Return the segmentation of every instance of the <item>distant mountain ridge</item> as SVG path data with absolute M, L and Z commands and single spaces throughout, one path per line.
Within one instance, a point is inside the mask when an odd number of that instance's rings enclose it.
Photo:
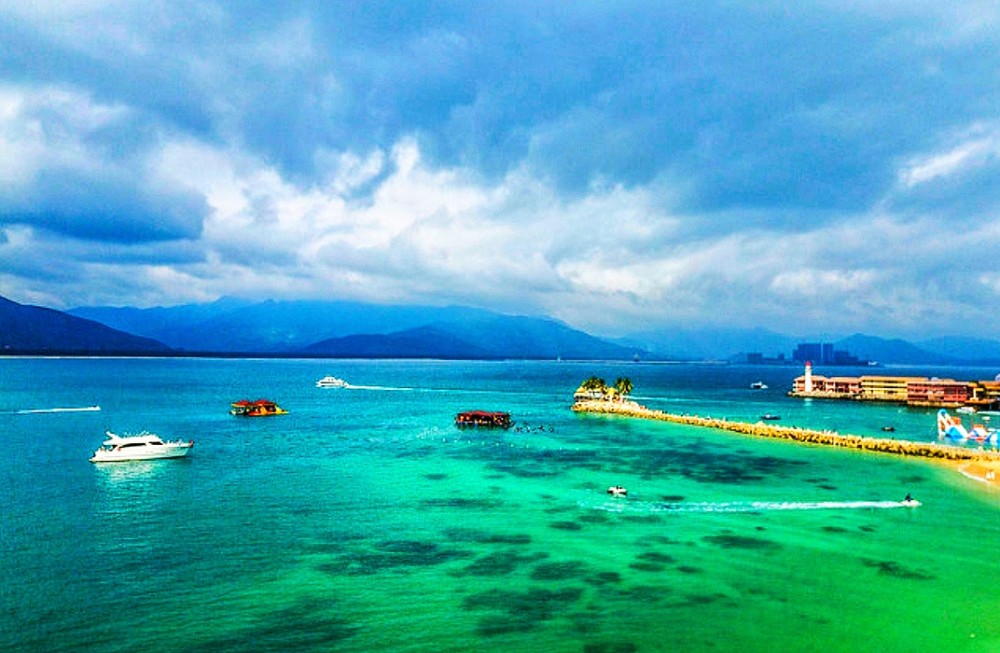
M 101 354 L 112 355 L 135 354 L 167 354 L 171 350 L 166 345 L 153 339 L 133 335 L 87 319 L 77 317 L 48 308 L 22 304 L 0 297 L 0 352 L 7 354 Z
M 548 318 L 503 315 L 489 311 L 465 307 L 394 306 L 346 302 L 298 301 L 268 301 L 253 303 L 228 298 L 211 304 L 145 309 L 105 307 L 79 307 L 69 313 L 162 341 L 180 352 L 251 353 L 345 357 L 429 357 L 465 359 L 502 358 L 632 359 L 635 355 L 648 356 L 650 352 L 600 339 Z
M 799 343 L 814 342 L 825 342 L 833 344 L 835 349 L 848 352 L 863 361 L 869 360 L 887 364 L 939 365 L 1000 365 L 1000 341 L 963 337 L 943 337 L 915 342 L 858 334 L 840 338 L 809 336 L 794 337 L 759 329 L 707 329 L 703 330 L 681 329 L 639 334 L 615 341 L 652 350 L 661 356 L 675 360 L 732 360 L 748 353 L 760 353 L 773 360 L 782 354 L 790 363 L 791 353 Z
M 384 357 L 466 359 L 501 359 L 505 358 L 591 360 L 746 360 L 746 353 L 760 353 L 769 359 L 791 361 L 791 351 L 801 342 L 827 342 L 859 358 L 889 364 L 944 365 L 1000 365 L 1000 341 L 969 337 L 937 338 L 914 342 L 857 334 L 844 338 L 794 337 L 762 329 L 665 329 L 612 340 L 591 335 L 550 318 L 505 315 L 481 309 L 457 306 L 399 306 L 340 301 L 254 301 L 227 297 L 211 303 L 142 309 L 127 307 L 78 307 L 66 313 L 40 307 L 24 306 L 0 297 L 0 353 L 68 353 L 178 355 L 257 355 L 379 358 Z

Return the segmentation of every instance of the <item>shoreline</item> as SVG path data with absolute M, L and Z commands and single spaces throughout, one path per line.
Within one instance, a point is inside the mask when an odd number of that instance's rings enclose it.
M 572 407 L 573 412 L 618 415 L 721 430 L 754 437 L 789 440 L 809 444 L 845 448 L 892 455 L 924 458 L 953 464 L 964 476 L 994 487 L 1000 487 L 1000 452 L 967 449 L 943 444 L 854 435 L 796 427 L 780 426 L 763 422 L 751 423 L 688 415 L 680 415 L 649 409 L 631 401 L 613 401 L 590 400 L 575 402 Z

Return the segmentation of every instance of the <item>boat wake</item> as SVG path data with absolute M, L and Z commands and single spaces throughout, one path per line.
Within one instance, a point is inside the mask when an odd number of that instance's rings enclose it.
M 101 410 L 100 406 L 94 405 L 95 406 L 81 407 L 62 407 L 38 409 L 26 409 L 13 411 L 13 414 L 37 414 L 60 413 L 91 412 L 96 412 Z
M 864 509 L 868 510 L 881 509 L 912 508 L 921 505 L 916 501 L 815 501 L 793 502 L 771 501 L 727 502 L 688 502 L 666 503 L 609 501 L 593 507 L 597 509 L 613 512 L 688 513 L 749 513 L 779 511 L 853 510 Z
M 909 507 L 907 503 L 899 501 L 815 501 L 811 502 L 727 502 L 705 503 L 669 503 L 659 504 L 662 511 L 716 513 L 740 512 L 814 510 L 886 509 Z
M 348 384 L 342 387 L 345 389 L 379 391 L 415 391 L 417 388 L 401 387 L 375 386 L 367 385 L 358 385 Z

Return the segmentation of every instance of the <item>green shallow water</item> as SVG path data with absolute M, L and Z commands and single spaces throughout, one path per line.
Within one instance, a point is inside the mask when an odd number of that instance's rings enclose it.
M 574 414 L 568 408 L 570 392 L 587 375 L 630 376 L 641 401 L 654 408 L 753 420 L 764 412 L 780 413 L 786 423 L 872 435 L 891 422 L 902 439 L 933 439 L 934 413 L 887 406 L 792 400 L 783 395 L 798 369 L 554 363 L 444 363 L 440 362 L 0 359 L 0 435 L 8 456 L 0 464 L 0 490 L 5 498 L 0 529 L 0 648 L 13 651 L 584 651 L 1000 651 L 1000 627 L 992 614 L 1000 574 L 993 545 L 1000 534 L 1000 496 L 934 463 L 752 439 L 671 424 Z M 106 430 L 151 430 L 170 438 L 194 438 L 197 444 L 188 460 L 96 466 L 86 461 Z M 511 410 L 519 428 L 504 432 L 456 429 L 450 423 L 455 412 L 475 408 Z M 230 400 L 271 397 L 290 410 L 287 416 L 245 421 L 226 414 Z M 312 383 L 326 373 L 343 377 L 359 388 L 317 390 Z M 102 411 L 17 414 L 23 410 L 94 405 Z M 924 501 L 917 509 L 886 507 L 908 491 Z M 611 498 L 603 490 L 614 483 L 629 487 L 628 499 Z M 984 370 L 947 370 L 959 379 L 993 376 Z M 751 393 L 747 385 L 760 378 L 772 389 Z

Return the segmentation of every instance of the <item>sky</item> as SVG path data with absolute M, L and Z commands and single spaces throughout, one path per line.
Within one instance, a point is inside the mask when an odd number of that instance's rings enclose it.
M 468 305 L 514 314 L 551 316 L 592 333 L 610 336 L 675 328 L 764 328 L 788 334 L 861 332 L 886 337 L 999 336 L 1000 296 L 1000 0 L 948 3 L 932 0 L 673 1 L 255 2 L 0 0 L 0 295 L 19 302 L 61 309 L 94 305 L 151 307 L 207 302 L 223 297 L 350 300 L 391 304 Z

